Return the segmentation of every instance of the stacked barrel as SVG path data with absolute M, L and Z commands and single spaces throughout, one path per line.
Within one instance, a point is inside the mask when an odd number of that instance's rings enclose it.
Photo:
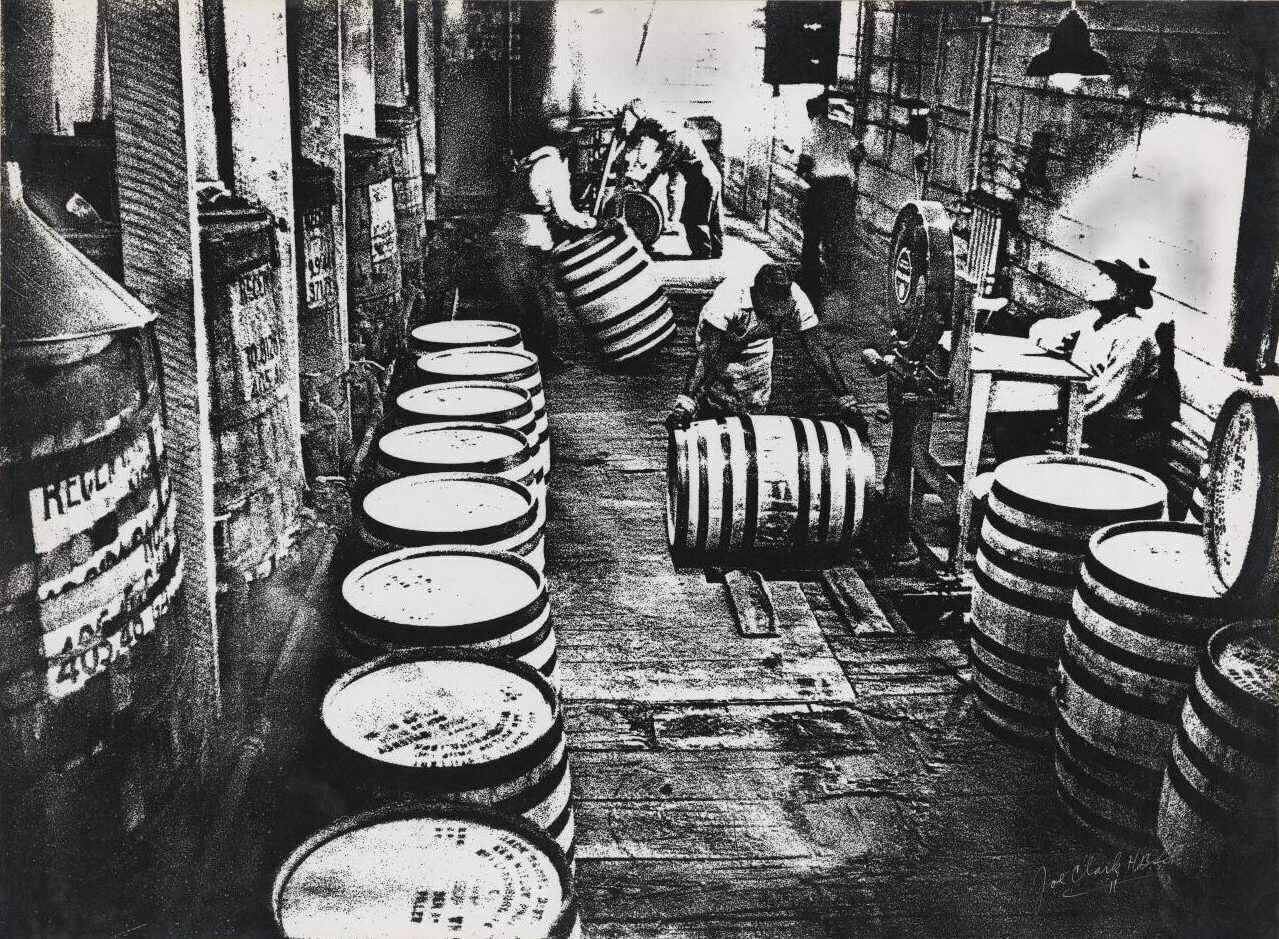
M 322 702 L 323 749 L 337 785 L 354 807 L 370 813 L 344 820 L 301 847 L 280 872 L 275 898 L 277 920 L 286 936 L 328 935 L 314 928 L 325 907 L 313 888 L 340 868 L 372 918 L 359 921 L 361 932 L 392 902 L 403 902 L 416 922 L 491 923 L 488 935 L 543 937 L 579 935 L 571 875 L 575 832 L 569 763 L 559 697 L 558 653 L 544 568 L 549 434 L 538 359 L 525 351 L 518 328 L 490 321 L 456 321 L 420 327 L 408 338 L 418 357 L 409 386 L 396 395 L 354 490 L 353 565 L 340 586 L 338 656 L 343 669 Z M 468 888 L 421 895 L 411 872 L 420 867 Z M 387 809 L 406 800 L 418 800 L 415 809 Z M 339 923 L 330 934 L 347 934 Z
M 1080 456 L 1046 455 L 1010 459 L 996 468 L 987 497 L 974 573 L 971 649 L 978 717 L 994 732 L 1014 742 L 1040 745 L 1051 739 L 1053 708 L 1050 690 L 1070 618 L 1078 567 L 1094 532 L 1106 525 L 1127 520 L 1160 518 L 1165 512 L 1166 486 L 1151 474 L 1119 463 Z

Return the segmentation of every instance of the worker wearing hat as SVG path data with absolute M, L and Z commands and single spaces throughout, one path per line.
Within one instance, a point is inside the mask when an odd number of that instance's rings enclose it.
M 1152 289 L 1156 281 L 1144 259 L 1135 267 L 1123 260 L 1094 260 L 1096 273 L 1084 296 L 1093 308 L 1069 318 L 1040 320 L 1030 328 L 1030 338 L 1050 353 L 1066 356 L 1090 376 L 1084 390 L 1084 441 L 1093 455 L 1117 460 L 1158 472 L 1163 466 L 1163 445 L 1181 399 L 1175 371 L 1172 322 L 1140 312 L 1153 308 Z M 1041 452 L 1046 448 L 1046 425 L 1037 428 L 1030 424 L 1014 427 L 1012 433 L 1022 438 L 1008 443 L 1009 430 L 996 431 L 995 444 L 1002 458 L 1014 454 L 1010 451 Z
M 668 426 L 687 426 L 694 418 L 763 412 L 770 402 L 772 387 L 773 338 L 784 333 L 798 334 L 817 374 L 838 397 L 838 404 L 845 417 L 861 425 L 862 420 L 842 374 L 821 334 L 813 306 L 783 266 L 766 262 L 751 276 L 727 277 L 704 305 L 694 334 L 697 354 L 683 389 L 667 419 Z
M 722 214 L 722 178 L 697 130 L 660 117 L 651 111 L 637 98 L 627 103 L 619 114 L 619 129 L 624 139 L 624 152 L 635 150 L 646 137 L 656 141 L 661 155 L 642 185 L 645 190 L 664 172 L 678 173 L 685 181 L 684 198 L 680 216 L 693 260 L 719 258 L 723 255 Z
M 596 219 L 574 207 L 571 198 L 571 179 L 565 155 L 574 138 L 567 116 L 549 119 L 539 145 L 515 164 L 509 206 L 493 232 L 496 250 L 491 252 L 491 262 L 507 313 L 522 327 L 527 347 L 545 360 L 544 365 L 555 365 L 554 345 L 557 332 L 555 311 L 558 303 L 549 253 L 554 244 L 596 227 Z

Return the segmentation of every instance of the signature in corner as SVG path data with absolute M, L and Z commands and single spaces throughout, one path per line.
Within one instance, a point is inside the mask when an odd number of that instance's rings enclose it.
M 1135 852 L 1118 851 L 1112 856 L 1087 855 L 1084 859 L 1064 869 L 1051 871 L 1042 865 L 1035 874 L 1033 889 L 1036 900 L 1036 913 L 1041 912 L 1048 898 L 1071 899 L 1097 893 L 1115 895 L 1120 887 L 1155 876 L 1160 866 L 1167 862 L 1167 855 L 1161 851 Z

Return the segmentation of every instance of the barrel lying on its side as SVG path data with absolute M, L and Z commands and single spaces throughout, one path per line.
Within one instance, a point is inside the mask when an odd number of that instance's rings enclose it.
M 675 322 L 664 288 L 652 272 L 652 263 L 643 246 L 624 222 L 618 221 L 555 248 L 554 253 L 557 277 L 586 334 L 604 359 L 615 363 L 635 358 L 654 350 L 675 335 Z
M 745 416 L 695 422 L 688 428 L 674 431 L 669 442 L 667 476 L 667 529 L 669 546 L 678 553 L 715 555 L 742 552 L 848 552 L 863 520 L 868 494 L 874 480 L 873 456 L 852 427 L 831 421 L 771 416 Z

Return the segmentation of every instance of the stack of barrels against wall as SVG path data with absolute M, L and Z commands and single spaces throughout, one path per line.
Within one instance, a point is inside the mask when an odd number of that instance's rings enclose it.
M 1141 469 L 1089 458 L 1049 455 L 1011 460 L 996 468 L 986 500 L 975 573 L 971 646 L 978 714 L 997 734 L 1020 743 L 1053 743 L 1057 792 L 1069 814 L 1095 837 L 1124 850 L 1163 853 L 1159 877 L 1182 910 L 1218 923 L 1254 921 L 1274 907 L 1276 882 L 1276 712 L 1279 707 L 1279 637 L 1276 633 L 1279 578 L 1279 406 L 1272 397 L 1245 388 L 1228 399 L 1217 422 L 1204 478 L 1203 524 L 1163 521 L 1165 486 Z
M 153 893 L 161 835 L 184 808 L 178 790 L 192 771 L 203 733 L 202 718 L 182 706 L 191 671 L 181 631 L 182 571 L 162 419 L 158 354 L 149 313 L 26 207 L 15 169 L 5 178 L 3 280 L 4 331 L 3 400 L 25 404 L 0 411 L 0 763 L 5 791 L 0 823 L 0 875 L 7 887 L 0 928 L 6 934 L 128 934 L 148 921 L 159 898 Z
M 280 266 L 272 216 L 267 210 L 236 198 L 223 196 L 202 202 L 199 216 L 201 255 L 213 377 L 212 423 L 215 447 L 215 534 L 220 590 L 239 580 L 253 580 L 271 573 L 281 559 L 293 551 L 304 482 L 298 445 L 299 432 L 290 395 L 289 357 L 286 351 Z
M 274 899 L 277 922 L 286 936 L 346 935 L 410 910 L 413 923 L 447 923 L 454 933 L 473 922 L 488 923 L 477 935 L 539 938 L 580 936 L 572 882 L 575 829 L 567 745 L 560 708 L 557 646 L 543 568 L 549 438 L 537 358 L 524 351 L 519 328 L 493 321 L 454 321 L 415 328 L 411 347 L 421 355 L 412 386 L 397 395 L 354 492 L 353 567 L 340 586 L 338 658 L 343 669 L 320 706 L 326 764 L 351 807 L 367 813 L 344 819 L 301 846 L 279 872 Z M 338 873 L 361 900 L 333 921 L 318 922 L 324 906 L 317 885 Z M 387 808 L 409 799 L 415 808 Z
M 403 278 L 395 203 L 394 175 L 396 146 L 392 141 L 347 134 L 346 139 L 346 219 L 349 337 L 352 360 L 372 360 L 388 366 L 402 346 L 404 329 Z

